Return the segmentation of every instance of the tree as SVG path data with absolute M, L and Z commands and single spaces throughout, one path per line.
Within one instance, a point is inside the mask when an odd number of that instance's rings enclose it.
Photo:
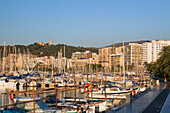
M 164 77 L 168 77 L 169 79 L 170 75 L 170 46 L 165 46 L 167 47 L 163 47 L 163 48 L 159 55 L 161 55 L 159 59 L 157 61 L 158 65 L 159 63 L 159 68 L 161 73 L 164 74 Z

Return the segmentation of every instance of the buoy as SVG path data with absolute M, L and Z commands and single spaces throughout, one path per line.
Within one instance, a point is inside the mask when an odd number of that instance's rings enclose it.
M 164 81 L 166 84 L 167 80 L 166 77 L 165 77 Z
M 9 94 L 9 97 L 12 102 L 14 97 L 15 99 L 15 94 L 13 94 L 13 98 L 11 94 Z M 12 93 L 14 91 L 12 90 L 9 92 Z
M 86 84 L 84 87 L 84 91 L 88 92 L 88 93 L 92 91 L 92 85 L 90 84 Z M 90 90 L 87 90 L 86 88 L 87 86 L 90 87 Z

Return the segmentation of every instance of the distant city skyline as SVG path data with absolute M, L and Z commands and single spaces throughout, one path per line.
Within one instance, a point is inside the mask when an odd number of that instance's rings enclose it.
M 17 45 L 15 44 L 27 45 L 31 44 L 35 42 L 43 42 L 50 43 L 50 40 L 53 40 L 53 45 L 60 44 L 64 44 L 73 46 L 92 47 L 102 47 L 110 45 L 114 42 L 115 43 L 122 42 L 123 40 L 126 42 L 130 41 L 149 40 L 170 40 L 170 2 L 169 0 L 161 0 L 163 1 L 155 0 L 145 0 L 139 1 L 133 0 L 129 1 L 123 0 L 83 0 L 52 0 L 48 1 L 44 0 L 31 0 L 27 1 L 19 0 L 0 0 L 0 45 L 2 45 L 5 40 L 7 45 Z

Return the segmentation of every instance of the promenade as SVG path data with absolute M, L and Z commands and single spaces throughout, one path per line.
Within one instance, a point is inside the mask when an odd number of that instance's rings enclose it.
M 170 93 L 169 93 L 164 104 L 160 113 L 170 113 Z
M 170 113 L 170 111 L 168 112 L 168 110 L 166 106 L 169 106 L 170 100 L 169 98 L 167 98 L 169 94 L 170 90 L 170 83 L 165 84 L 167 85 L 161 92 L 152 102 L 143 112 L 144 113 L 158 113 L 162 112 L 165 113 Z
M 146 113 L 154 113 L 153 108 L 151 108 L 155 105 L 151 103 L 155 102 L 153 101 L 157 99 L 157 97 L 160 99 L 159 95 L 167 88 L 165 84 L 161 83 L 160 86 L 156 86 L 153 90 L 149 90 L 139 95 L 136 96 L 138 97 L 132 98 L 132 102 L 124 105 L 118 110 L 116 111 L 106 111 L 106 113 L 143 113 L 141 112 Z M 159 111 L 157 110 L 156 109 L 156 113 L 159 113 L 162 107 L 163 106 L 158 106 L 159 109 L 160 107 Z M 159 102 L 158 103 L 159 105 Z

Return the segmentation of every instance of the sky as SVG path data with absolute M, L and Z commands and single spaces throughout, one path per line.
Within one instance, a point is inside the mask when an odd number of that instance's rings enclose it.
M 40 41 L 49 43 L 51 39 L 56 44 L 64 44 L 76 46 L 91 47 L 101 47 L 105 46 L 124 41 L 153 40 L 170 40 L 170 0 L 0 0 L 0 44 L 1 46 L 5 40 L 7 45 L 14 45 L 18 44 L 25 45 L 33 44 L 35 42 L 40 42 Z

